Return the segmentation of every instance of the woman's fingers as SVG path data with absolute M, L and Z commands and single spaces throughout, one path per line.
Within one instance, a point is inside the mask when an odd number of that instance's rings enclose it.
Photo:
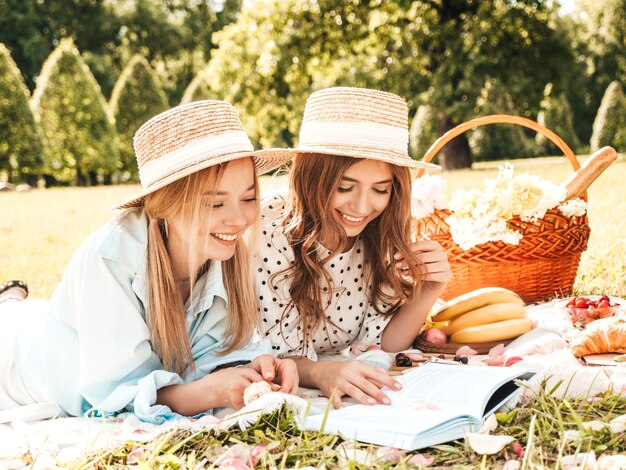
M 276 375 L 275 372 L 276 365 L 276 361 L 277 361 L 275 357 L 267 354 L 264 354 L 257 357 L 255 361 L 257 365 L 257 369 L 265 380 L 269 382 L 273 381 Z
M 277 367 L 278 377 L 280 381 L 281 389 L 283 392 L 293 394 L 297 393 L 299 385 L 299 378 L 296 363 L 290 359 L 283 359 L 281 360 L 277 360 Z

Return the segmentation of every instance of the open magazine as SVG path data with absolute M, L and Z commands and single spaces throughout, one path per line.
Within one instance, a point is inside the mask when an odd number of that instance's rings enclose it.
M 391 446 L 407 450 L 414 450 L 462 438 L 466 432 L 477 432 L 487 416 L 515 396 L 520 384 L 515 379 L 529 379 L 534 373 L 522 368 L 473 366 L 429 362 L 396 378 L 404 386 L 399 392 L 384 388 L 385 392 L 392 402 L 390 406 L 380 405 L 369 406 L 357 404 L 330 411 L 327 415 L 319 414 L 307 417 L 305 427 L 310 430 L 320 430 L 324 424 L 323 431 L 342 435 L 346 438 L 379 445 Z

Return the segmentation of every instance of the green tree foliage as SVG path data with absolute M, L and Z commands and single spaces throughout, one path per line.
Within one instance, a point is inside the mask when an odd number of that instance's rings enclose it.
M 469 141 L 475 160 L 479 161 L 521 157 L 528 157 L 531 152 L 523 128 L 517 125 L 505 124 L 492 124 L 482 126 L 471 132 Z M 498 80 L 488 79 L 477 100 L 476 107 L 476 116 L 482 116 L 497 114 L 516 114 L 514 105 L 511 96 Z
M 118 159 L 117 138 L 114 125 L 97 83 L 71 40 L 67 39 L 62 41 L 44 63 L 32 100 L 32 107 L 40 122 L 47 147 L 45 163 L 46 172 L 60 182 L 81 184 L 95 183 L 98 176 L 105 177 L 115 170 Z
M 188 103 L 193 101 L 215 99 L 219 99 L 219 94 L 211 89 L 211 85 L 208 79 L 208 72 L 204 70 L 197 74 L 185 90 L 181 99 L 181 104 Z
M 590 143 L 591 151 L 595 151 L 604 146 L 612 146 L 621 151 L 626 150 L 626 98 L 618 81 L 613 81 L 606 90 L 600 106 L 593 124 L 593 131 Z
M 437 120 L 433 108 L 427 105 L 420 105 L 412 120 L 410 128 L 409 148 L 410 154 L 414 159 L 422 159 L 427 150 L 435 141 L 439 136 L 437 129 Z
M 220 45 L 209 64 L 211 88 L 223 92 L 225 98 L 236 104 L 246 120 L 246 127 L 256 141 L 264 145 L 292 144 L 299 126 L 304 99 L 312 90 L 335 85 L 367 86 L 395 92 L 407 98 L 413 110 L 423 103 L 412 99 L 427 92 L 429 105 L 436 110 L 440 133 L 473 116 L 477 98 L 487 78 L 496 78 L 510 91 L 517 110 L 525 114 L 538 110 L 543 86 L 538 84 L 558 80 L 572 60 L 569 44 L 555 29 L 556 10 L 552 4 L 527 0 L 512 2 L 497 0 L 458 0 L 443 2 L 378 2 L 374 5 L 365 0 L 342 2 L 330 1 L 260 0 L 244 9 L 237 22 L 215 36 Z M 442 153 L 444 168 L 467 167 L 471 162 L 467 140 L 460 137 Z
M 114 118 L 119 140 L 119 147 L 120 159 L 118 165 L 118 169 L 128 174 L 131 178 L 135 178 L 138 172 L 133 145 L 133 137 L 137 129 L 150 118 L 164 110 L 168 107 L 167 98 L 146 59 L 140 56 L 134 56 L 123 71 L 116 83 L 109 104 L 110 111 Z
M 20 73 L 7 48 L 0 42 L 0 171 L 6 171 L 10 181 L 22 181 L 27 180 L 32 184 L 36 175 L 40 172 L 43 161 L 43 146 L 40 132 L 29 105 L 29 93 Z
M 580 146 L 580 142 L 574 130 L 572 110 L 566 97 L 563 93 L 556 92 L 553 85 L 550 83 L 546 85 L 544 92 L 544 98 L 541 103 L 541 110 L 538 115 L 537 122 L 555 133 L 568 144 L 571 149 L 576 152 Z M 537 134 L 536 141 L 539 153 L 551 155 L 562 154 L 562 151 L 558 149 L 542 134 Z

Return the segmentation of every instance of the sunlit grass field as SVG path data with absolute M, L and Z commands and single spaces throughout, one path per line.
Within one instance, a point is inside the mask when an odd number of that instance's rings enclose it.
M 109 208 L 139 192 L 139 186 L 112 186 L 87 188 L 60 188 L 17 193 L 13 192 L 0 193 L 0 282 L 10 279 L 23 279 L 29 283 L 32 298 L 48 298 L 58 283 L 70 258 L 83 239 L 114 215 Z M 582 256 L 575 288 L 578 293 L 604 293 L 626 297 L 626 198 L 624 194 L 624 180 L 626 176 L 626 160 L 623 155 L 591 187 L 589 193 L 589 218 L 591 233 L 588 249 Z M 556 182 L 563 182 L 574 172 L 565 157 L 514 160 L 516 171 L 525 171 L 545 177 Z M 480 188 L 483 180 L 495 176 L 500 162 L 474 164 L 474 169 L 442 173 L 448 184 L 449 191 L 459 188 Z M 286 187 L 286 181 L 283 177 L 261 177 L 262 192 Z

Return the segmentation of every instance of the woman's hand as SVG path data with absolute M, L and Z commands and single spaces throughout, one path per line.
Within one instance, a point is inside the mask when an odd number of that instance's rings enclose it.
M 243 367 L 252 368 L 262 376 L 265 381 L 269 382 L 272 386 L 272 390 L 292 394 L 297 394 L 299 385 L 299 378 L 296 363 L 290 359 L 280 359 L 268 354 L 264 354 L 257 357 L 249 364 Z
M 332 403 L 335 408 L 342 408 L 341 398 L 345 395 L 349 396 L 364 404 L 373 405 L 377 403 L 384 404 L 390 404 L 390 399 L 380 390 L 384 386 L 397 390 L 402 386 L 385 371 L 356 360 L 344 361 L 322 360 L 314 364 L 312 375 L 318 388 L 328 397 L 332 397 Z
M 427 282 L 438 283 L 444 285 L 448 283 L 452 276 L 447 256 L 439 243 L 429 240 L 419 240 L 409 245 L 409 249 L 413 252 L 418 262 L 418 268 L 421 273 L 421 281 Z M 404 274 L 410 274 L 410 268 L 404 257 L 399 252 L 394 255 L 396 262 L 396 267 Z
M 214 393 L 218 399 L 218 403 L 212 407 L 228 407 L 237 410 L 241 409 L 244 405 L 244 391 L 250 384 L 264 380 L 260 373 L 256 370 L 250 367 L 243 366 L 241 367 L 229 367 L 215 371 L 205 376 L 202 380 L 211 384 L 207 386 L 207 393 Z

